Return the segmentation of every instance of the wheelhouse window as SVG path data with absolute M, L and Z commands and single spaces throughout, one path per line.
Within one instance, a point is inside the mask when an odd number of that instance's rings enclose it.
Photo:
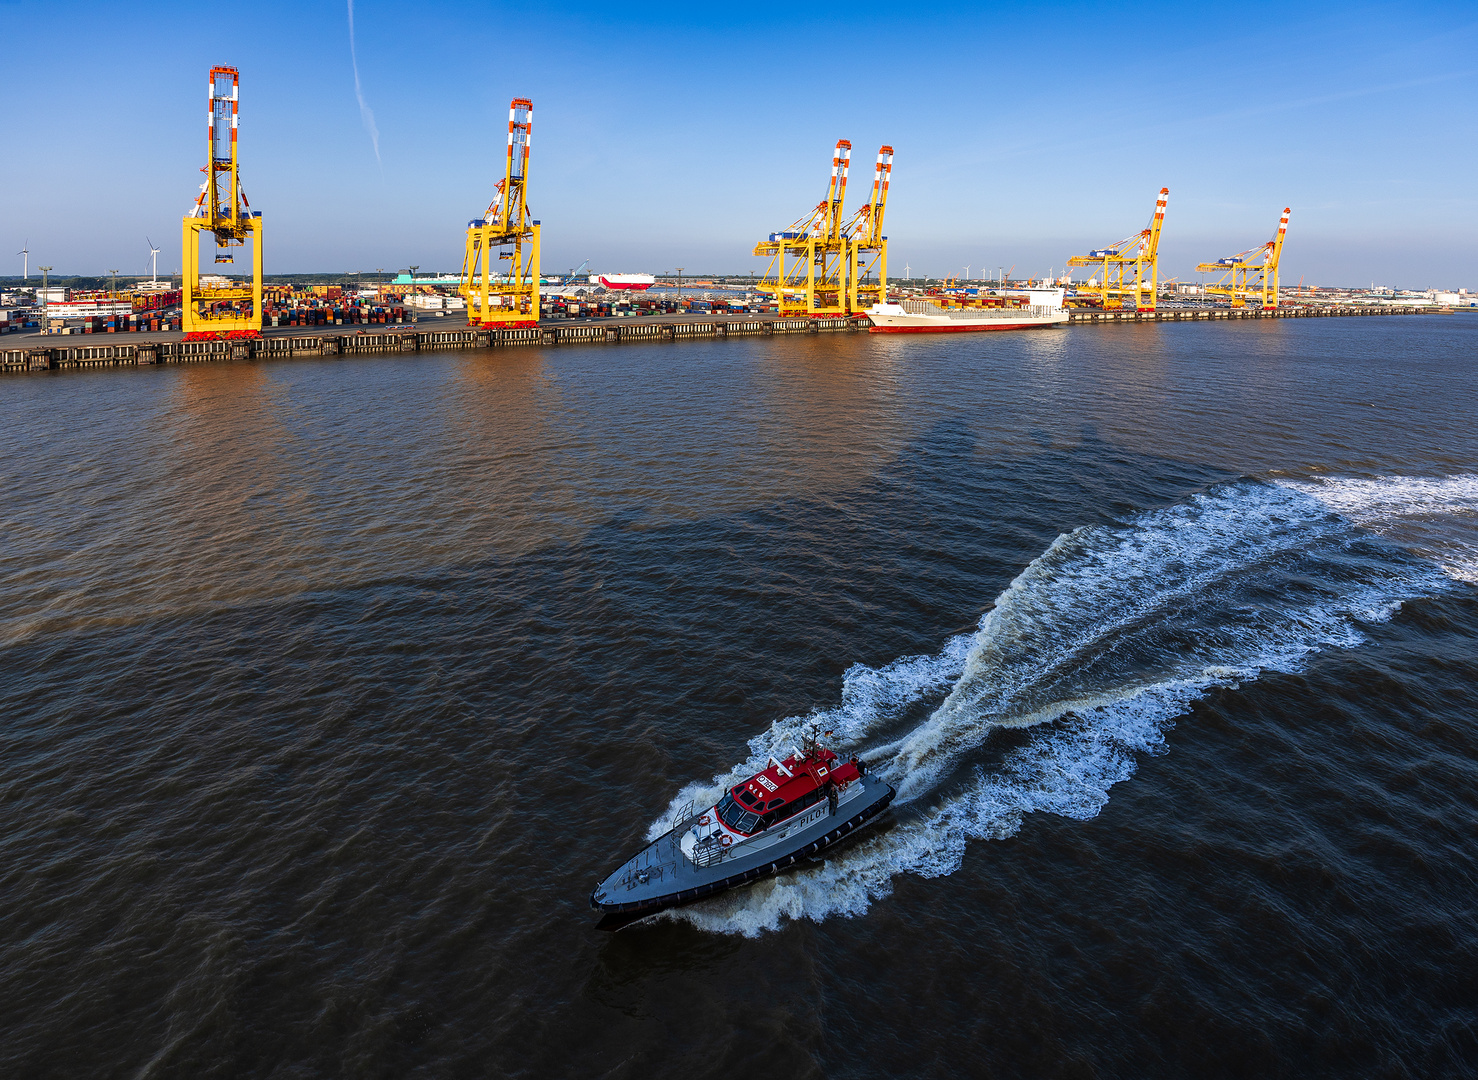
M 759 815 L 746 810 L 733 798 L 732 793 L 727 793 L 717 806 L 718 814 L 724 825 L 733 831 L 747 835 L 752 834 L 759 819 Z
M 751 806 L 755 803 L 756 799 L 752 793 L 746 789 L 741 789 L 738 794 L 739 799 L 747 805 Z
M 805 795 L 767 814 L 766 818 L 775 821 L 784 821 L 814 805 L 824 797 L 822 789 L 814 789 Z
M 814 789 L 805 795 L 787 804 L 779 798 L 757 804 L 754 812 L 747 812 L 729 798 L 732 814 L 725 815 L 722 803 L 720 807 L 720 816 L 731 829 L 750 835 L 757 831 L 764 831 L 793 817 L 821 801 L 825 796 L 823 789 Z M 761 815 L 757 812 L 768 808 L 768 812 Z

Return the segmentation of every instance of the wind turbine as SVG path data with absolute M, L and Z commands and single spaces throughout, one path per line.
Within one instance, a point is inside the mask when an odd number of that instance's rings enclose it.
M 23 255 L 23 281 L 28 280 L 28 238 L 23 245 L 23 249 L 15 254 Z
M 911 266 L 906 263 L 905 266 L 905 275 L 906 279 L 911 280 Z
M 152 268 L 151 271 L 151 282 L 157 283 L 157 255 L 161 249 L 159 249 L 152 244 L 152 240 L 146 237 L 151 253 Z
M 966 264 L 963 268 L 965 272 L 965 280 L 968 281 L 970 276 L 970 265 Z

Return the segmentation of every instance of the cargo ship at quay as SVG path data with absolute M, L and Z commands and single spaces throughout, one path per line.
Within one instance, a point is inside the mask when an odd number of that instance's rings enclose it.
M 1009 296 L 998 306 L 961 307 L 949 308 L 931 300 L 903 299 L 877 304 L 867 310 L 871 333 L 947 333 L 1039 329 L 1066 325 L 1070 317 L 1062 302 L 1064 289 L 1034 290 L 1027 294 Z

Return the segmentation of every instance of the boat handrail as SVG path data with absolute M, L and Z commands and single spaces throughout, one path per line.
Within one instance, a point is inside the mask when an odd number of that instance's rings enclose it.
M 738 845 L 724 847 L 713 835 L 699 839 L 695 844 L 690 858 L 694 865 L 700 868 L 707 868 L 718 864 L 731 856 Z
M 1047 317 L 1060 312 L 1060 308 L 1049 305 L 1031 305 L 1020 307 L 984 307 L 946 308 L 933 301 L 904 298 L 898 301 L 898 305 L 908 314 L 919 315 L 943 316 L 956 320 L 972 321 L 982 319 L 1001 319 L 1031 317 Z
M 950 309 L 940 312 L 951 319 L 970 321 L 985 319 L 1006 319 L 1030 317 L 1047 317 L 1060 312 L 1060 308 L 1047 305 L 1030 305 L 1016 308 L 976 308 Z
M 681 831 L 693 820 L 697 817 L 696 806 L 694 800 L 690 800 L 678 807 L 672 818 L 672 827 L 674 831 Z
M 906 312 L 910 314 L 930 314 L 935 315 L 944 313 L 944 309 L 936 302 L 904 298 L 896 302 Z

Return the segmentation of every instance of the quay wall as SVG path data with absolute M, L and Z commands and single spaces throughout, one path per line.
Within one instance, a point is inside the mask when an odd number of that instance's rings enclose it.
M 535 328 L 504 330 L 460 329 L 280 335 L 249 339 L 186 342 L 182 340 L 100 344 L 94 336 L 88 344 L 36 345 L 0 350 L 0 372 L 24 372 L 59 369 L 278 358 L 340 356 L 383 353 L 406 354 L 432 350 L 566 344 L 606 344 L 797 333 L 858 332 L 869 328 L 866 317 L 843 319 L 790 319 L 680 320 L 655 322 L 619 321 L 565 325 L 551 323 Z M 1177 309 L 1152 312 L 1071 310 L 1070 326 L 1233 319 L 1426 314 L 1433 309 L 1409 307 L 1293 307 L 1267 311 L 1248 309 Z

